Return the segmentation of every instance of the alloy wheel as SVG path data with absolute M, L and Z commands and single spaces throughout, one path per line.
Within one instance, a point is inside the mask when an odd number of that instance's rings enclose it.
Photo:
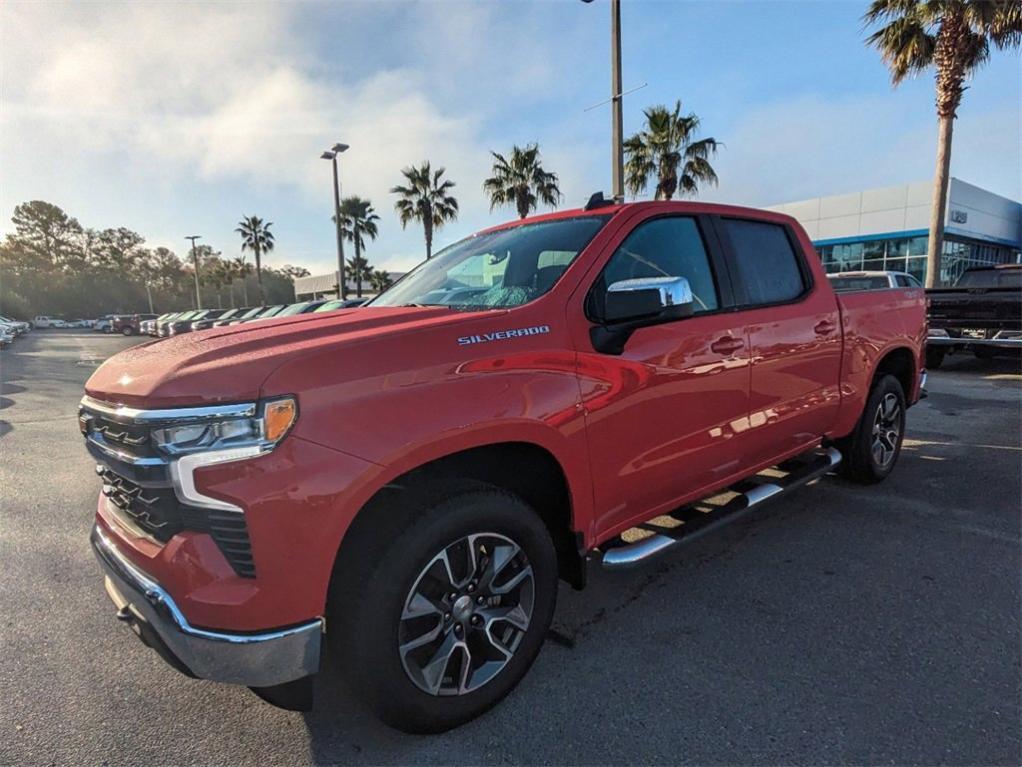
M 873 458 L 879 468 L 886 468 L 893 460 L 897 451 L 902 427 L 902 408 L 898 398 L 894 393 L 887 393 L 882 399 L 878 406 L 874 420 L 871 450 Z
M 491 531 L 465 536 L 445 547 L 422 569 L 405 599 L 398 632 L 399 653 L 405 672 L 413 683 L 426 693 L 436 696 L 464 695 L 480 688 L 499 674 L 513 657 L 529 627 L 535 599 L 535 583 L 532 568 L 523 549 L 508 537 Z

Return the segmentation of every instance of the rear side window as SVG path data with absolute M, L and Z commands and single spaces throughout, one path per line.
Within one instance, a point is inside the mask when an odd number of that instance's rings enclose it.
M 806 285 L 797 256 L 783 226 L 765 222 L 737 219 L 723 219 L 723 224 L 730 240 L 734 255 L 735 278 L 739 288 L 744 294 L 744 305 L 755 305 L 781 303 L 795 299 L 805 291 Z

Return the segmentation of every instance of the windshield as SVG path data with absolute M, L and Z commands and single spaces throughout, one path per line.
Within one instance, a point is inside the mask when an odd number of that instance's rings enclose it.
M 1022 269 L 978 269 L 964 272 L 956 284 L 956 287 L 1022 288 Z
M 610 217 L 590 215 L 515 226 L 474 236 L 454 244 L 418 266 L 391 288 L 370 302 L 369 306 L 402 306 L 406 305 L 445 306 L 460 309 L 487 309 L 508 308 L 523 305 L 546 293 Z
M 286 306 L 283 311 L 279 312 L 276 316 L 281 317 L 286 316 L 290 316 L 298 314 L 308 307 L 311 302 L 301 302 Z
M 317 313 L 320 312 L 332 311 L 338 309 L 343 308 L 345 301 L 341 300 L 331 300 L 326 302 L 313 311 Z
M 263 307 L 261 311 L 256 316 L 256 318 L 267 318 L 275 315 L 283 309 L 285 305 L 274 305 L 269 307 Z

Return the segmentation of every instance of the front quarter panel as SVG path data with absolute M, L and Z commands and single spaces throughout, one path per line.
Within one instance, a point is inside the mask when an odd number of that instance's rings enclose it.
M 380 487 L 399 475 L 438 458 L 478 446 L 503 442 L 530 442 L 548 450 L 558 461 L 568 479 L 575 518 L 589 514 L 589 473 L 575 362 L 555 295 L 549 294 L 520 309 L 459 314 L 447 323 L 372 338 L 356 345 L 344 345 L 289 362 L 274 372 L 263 384 L 263 397 L 298 392 L 300 415 L 294 431 L 299 437 L 383 467 L 377 482 Z

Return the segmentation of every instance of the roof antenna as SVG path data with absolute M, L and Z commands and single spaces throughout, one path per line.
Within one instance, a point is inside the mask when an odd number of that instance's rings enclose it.
M 602 190 L 592 194 L 582 210 L 588 211 L 604 207 L 611 206 L 616 204 L 614 200 L 605 198 Z

